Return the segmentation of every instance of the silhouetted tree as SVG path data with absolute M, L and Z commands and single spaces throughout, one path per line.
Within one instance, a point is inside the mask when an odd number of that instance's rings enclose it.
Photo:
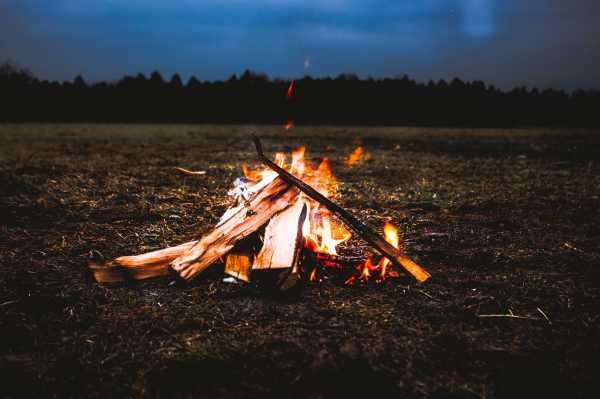
M 172 77 L 169 83 L 169 84 L 172 88 L 176 88 L 178 89 L 183 87 L 183 84 L 180 76 L 178 75 L 180 74 L 174 73 Z
M 192 89 L 196 89 L 200 87 L 201 86 L 201 82 L 194 76 L 191 76 L 187 83 L 186 87 Z
M 290 101 L 285 95 L 290 80 L 269 80 L 267 75 L 246 70 L 239 78 L 234 74 L 226 81 L 202 82 L 192 75 L 185 86 L 176 72 L 167 83 L 157 70 L 147 78 L 142 74 L 126 76 L 115 82 L 100 82 L 90 85 L 79 75 L 72 81 L 62 83 L 37 80 L 29 71 L 8 63 L 0 65 L 0 121 L 90 121 L 113 122 L 201 122 L 224 123 L 282 123 L 290 118 L 301 124 L 336 124 L 513 126 L 517 125 L 564 126 L 600 126 L 597 110 L 600 105 L 600 90 L 578 90 L 570 94 L 560 90 L 517 87 L 509 91 L 504 91 L 480 81 L 466 82 L 456 77 L 449 83 L 443 80 L 418 83 L 405 75 L 395 78 L 361 80 L 356 74 L 342 73 L 334 79 L 327 77 L 317 79 L 307 76 L 296 81 L 294 98 Z
M 163 85 L 164 83 L 164 81 L 160 73 L 161 72 L 155 71 L 151 73 L 150 79 L 150 83 L 154 86 L 159 87 Z
M 73 82 L 73 86 L 78 89 L 82 89 L 87 88 L 87 85 L 85 81 L 81 75 L 77 75 Z

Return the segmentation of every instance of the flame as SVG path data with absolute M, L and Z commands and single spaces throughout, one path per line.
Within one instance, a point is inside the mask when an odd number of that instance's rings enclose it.
M 334 255 L 338 255 L 337 246 L 351 238 L 351 233 L 341 225 L 336 223 L 329 211 L 317 202 L 307 197 L 302 194 L 302 198 L 307 206 L 307 217 L 302 227 L 302 231 L 305 242 L 305 247 L 313 252 Z M 305 159 L 306 148 L 302 146 L 292 150 L 292 162 L 288 169 L 293 174 L 301 178 L 325 196 L 330 197 L 337 193 L 338 184 L 328 159 L 323 159 L 316 168 Z M 273 172 L 267 168 L 252 170 L 245 166 L 243 166 L 244 174 L 247 178 L 258 181 L 266 176 L 270 176 Z M 284 168 L 287 166 L 285 154 L 279 152 L 275 157 L 275 163 Z
M 351 233 L 339 226 L 334 224 L 329 216 L 324 216 L 322 219 L 322 224 L 317 230 L 321 237 L 321 242 L 316 251 L 320 253 L 325 253 L 333 255 L 337 255 L 337 246 L 351 238 Z M 333 231 L 337 229 L 337 235 Z
M 365 158 L 365 154 L 363 149 L 360 145 L 353 150 L 353 151 L 348 157 L 346 161 L 346 165 L 350 168 L 351 168 L 361 163 Z
M 318 254 L 338 256 L 338 246 L 352 237 L 351 233 L 341 225 L 335 222 L 330 212 L 319 203 L 301 193 L 301 198 L 307 206 L 307 216 L 302 227 L 302 232 L 306 249 Z M 291 164 L 286 163 L 287 159 L 285 153 L 276 153 L 274 162 L 281 167 L 287 169 L 327 197 L 333 197 L 338 191 L 338 184 L 328 159 L 323 158 L 316 168 L 312 163 L 306 160 L 306 149 L 303 145 L 291 151 Z M 371 281 L 380 282 L 391 277 L 398 277 L 399 273 L 391 268 L 391 261 L 384 257 L 375 262 L 376 258 L 370 257 L 360 265 L 352 276 L 345 281 L 346 284 L 365 283 Z M 386 241 L 396 248 L 400 249 L 401 238 L 397 226 L 389 222 L 385 222 L 383 229 Z M 275 172 L 265 167 L 253 171 L 244 165 L 243 170 L 246 177 L 257 182 L 268 177 L 272 177 Z M 309 275 L 309 281 L 317 281 L 317 270 L 313 269 Z M 358 154 L 358 158 L 365 158 L 360 146 L 352 154 Z
M 305 163 L 304 161 L 305 147 L 301 146 L 292 151 L 292 167 L 290 172 L 299 176 L 303 176 L 305 171 Z
M 286 160 L 286 156 L 285 153 L 278 152 L 275 156 L 274 163 L 283 168 L 285 165 Z
M 254 170 L 250 169 L 247 165 L 243 165 L 242 168 L 244 176 L 248 179 L 257 182 L 273 175 L 277 173 L 268 169 L 260 169 Z M 274 163 L 281 167 L 284 167 L 286 162 L 286 154 L 278 152 L 275 156 Z
M 393 224 L 387 221 L 384 226 L 384 232 L 385 240 L 389 243 L 396 248 L 399 248 L 400 236 L 399 238 L 398 228 Z M 380 267 L 380 278 L 383 279 L 385 278 L 388 267 L 391 262 L 389 259 L 384 257 L 379 261 Z
M 292 80 L 290 83 L 286 92 L 286 97 L 287 99 L 291 99 L 293 96 L 293 94 L 295 86 L 295 80 Z
M 399 248 L 399 242 L 400 240 L 398 228 L 393 224 L 390 222 L 386 221 L 384 225 L 384 234 L 386 241 L 396 248 Z
M 372 263 L 374 258 L 370 257 L 360 266 L 356 273 L 346 280 L 345 284 L 349 285 L 354 284 L 357 280 L 361 282 L 368 282 L 373 276 L 374 272 L 378 272 L 377 281 L 382 281 L 388 277 L 396 277 L 400 276 L 397 272 L 389 269 L 391 262 L 388 258 L 382 257 L 377 264 Z M 384 233 L 386 241 L 396 248 L 399 248 L 400 240 L 398 229 L 395 225 L 387 221 L 384 226 Z
M 284 126 L 285 130 L 288 130 L 294 127 L 295 125 L 293 120 L 288 120 L 285 124 Z
M 245 165 L 242 166 L 243 172 L 245 177 L 250 180 L 257 181 L 262 180 L 264 171 L 253 170 L 249 169 L 249 167 Z

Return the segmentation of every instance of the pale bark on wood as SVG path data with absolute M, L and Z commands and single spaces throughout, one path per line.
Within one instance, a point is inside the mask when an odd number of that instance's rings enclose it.
M 162 277 L 169 274 L 169 263 L 179 256 L 180 256 L 192 248 L 198 241 L 191 241 L 180 245 L 134 256 L 126 256 L 120 257 L 112 261 L 105 261 L 102 259 L 93 258 L 88 260 L 88 268 L 95 280 L 100 283 L 115 283 L 133 280 L 139 280 L 157 277 Z
M 300 253 L 303 246 L 302 227 L 305 220 L 307 212 L 306 205 L 300 200 L 296 200 L 294 205 L 276 214 L 269 222 L 265 230 L 264 241 L 263 245 L 252 266 L 252 270 L 279 269 L 296 269 L 300 257 Z
M 217 260 L 229 252 L 234 246 L 236 242 L 246 237 L 261 228 L 275 214 L 287 208 L 294 203 L 298 195 L 298 190 L 292 187 L 277 177 L 257 193 L 246 203 L 239 206 L 232 211 L 227 211 L 229 218 L 221 221 L 213 230 L 201 238 L 197 244 L 183 255 L 171 262 L 171 268 L 179 274 L 184 280 L 189 280 L 196 276 Z
M 169 264 L 171 261 L 180 256 L 192 248 L 199 241 L 195 240 L 173 247 L 170 247 L 155 251 L 133 256 L 124 256 L 116 258 L 115 262 L 120 265 L 126 267 L 138 267 L 146 265 L 162 264 L 164 263 Z

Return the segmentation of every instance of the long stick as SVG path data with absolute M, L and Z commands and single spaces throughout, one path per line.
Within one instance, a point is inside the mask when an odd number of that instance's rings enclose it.
M 368 243 L 374 247 L 379 252 L 397 266 L 401 266 L 415 278 L 419 282 L 423 282 L 432 276 L 410 259 L 404 256 L 399 250 L 389 243 L 382 237 L 347 211 L 335 203 L 324 196 L 309 185 L 277 165 L 266 157 L 263 152 L 262 145 L 258 137 L 254 136 L 253 140 L 260 160 L 271 169 L 278 173 L 282 180 L 294 186 L 311 198 L 321 204 L 338 217 Z

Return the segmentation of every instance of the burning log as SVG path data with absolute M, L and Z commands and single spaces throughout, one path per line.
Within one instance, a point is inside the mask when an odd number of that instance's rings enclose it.
M 234 247 L 235 243 L 253 233 L 263 226 L 276 214 L 293 204 L 298 195 L 298 190 L 290 186 L 280 178 L 275 178 L 245 203 L 228 211 L 216 227 L 199 241 L 188 251 L 171 262 L 171 268 L 177 272 L 183 279 L 190 280 L 218 259 L 226 254 Z
M 394 265 L 401 266 L 407 271 L 419 282 L 423 282 L 430 278 L 430 274 L 410 259 L 402 254 L 400 250 L 389 243 L 382 237 L 347 211 L 327 198 L 309 185 L 304 182 L 270 160 L 264 155 L 260 141 L 258 137 L 254 137 L 254 141 L 259 159 L 268 167 L 278 173 L 279 177 L 289 184 L 297 188 L 308 196 L 322 205 L 341 219 L 349 227 L 384 256 L 390 260 Z
M 344 256 L 322 253 L 317 253 L 314 257 L 314 262 L 318 265 L 324 268 L 330 268 L 339 269 L 346 268 L 353 269 L 357 266 L 365 261 L 363 256 Z
M 117 282 L 165 276 L 172 270 L 185 280 L 190 280 L 217 261 L 225 262 L 225 273 L 249 283 L 252 270 L 258 272 L 256 276 L 260 285 L 285 291 L 297 286 L 303 275 L 317 281 L 317 268 L 333 270 L 337 273 L 354 268 L 355 274 L 346 281 L 368 281 L 372 274 L 377 281 L 398 276 L 397 272 L 388 270 L 388 264 L 401 265 L 421 283 L 431 276 L 403 254 L 397 228 L 388 222 L 384 228 L 385 240 L 351 214 L 327 198 L 338 188 L 326 158 L 316 169 L 304 162 L 304 146 L 293 151 L 290 172 L 285 169 L 285 155 L 280 153 L 273 162 L 264 157 L 259 139 L 254 139 L 260 159 L 268 167 L 255 171 L 244 169 L 245 178 L 237 178 L 229 194 L 237 199 L 237 204 L 226 211 L 216 226 L 200 239 L 162 250 L 134 256 L 126 256 L 107 262 L 100 256 L 92 256 L 87 264 L 97 282 Z M 335 223 L 332 214 L 336 215 L 385 257 L 376 262 L 371 259 L 364 262 L 337 256 L 336 246 L 350 238 L 352 234 Z M 305 264 L 300 268 L 301 258 Z

